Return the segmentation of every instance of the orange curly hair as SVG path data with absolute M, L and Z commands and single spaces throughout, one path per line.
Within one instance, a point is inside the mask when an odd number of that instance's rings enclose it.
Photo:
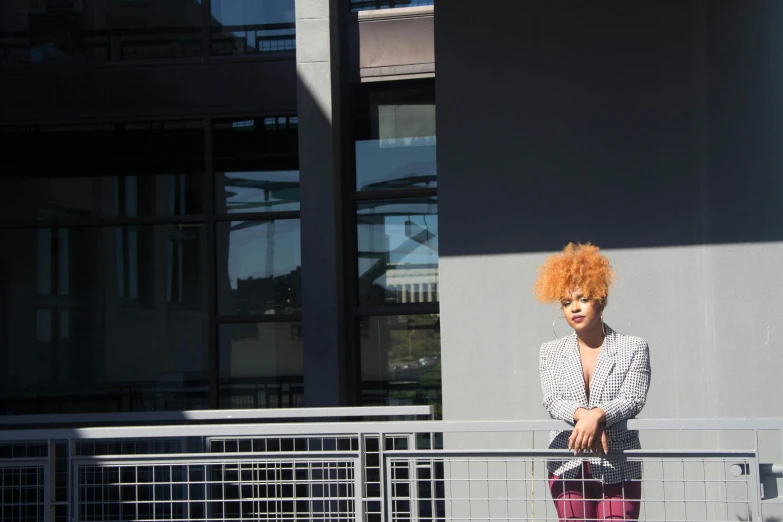
M 578 287 L 587 298 L 594 299 L 605 305 L 609 288 L 613 283 L 616 276 L 607 257 L 599 253 L 599 248 L 589 242 L 585 244 L 577 243 L 570 243 L 564 247 L 562 252 L 552 255 L 537 270 L 538 276 L 533 289 L 537 299 L 542 302 L 548 303 L 562 300 L 569 292 Z

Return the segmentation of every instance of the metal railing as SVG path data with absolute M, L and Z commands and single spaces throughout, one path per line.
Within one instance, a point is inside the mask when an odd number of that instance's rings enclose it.
M 560 421 L 433 421 L 430 407 L 349 408 L 161 413 L 104 416 L 0 417 L 0 521 L 207 520 L 355 520 L 378 521 L 515 520 L 558 520 L 548 488 L 547 461 L 576 458 L 567 451 L 547 449 L 549 438 L 541 433 L 569 427 Z M 643 462 L 641 521 L 774 520 L 782 505 L 776 489 L 781 467 L 783 419 L 697 420 L 632 420 L 614 428 L 639 430 L 645 449 L 612 454 L 608 457 Z M 96 421 L 125 425 L 93 427 Z M 41 428 L 56 423 L 62 427 Z
M 396 8 L 405 7 L 410 7 L 429 6 L 434 5 L 434 0 L 350 0 L 350 8 L 352 12 L 368 10 L 375 10 Z

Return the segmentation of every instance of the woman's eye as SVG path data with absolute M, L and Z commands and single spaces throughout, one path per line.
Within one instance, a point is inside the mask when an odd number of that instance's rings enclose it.
M 590 300 L 586 298 L 582 298 L 579 300 L 583 303 L 586 303 Z
M 564 301 L 563 303 L 562 301 L 562 306 L 565 307 L 570 305 L 572 303 L 569 301 Z

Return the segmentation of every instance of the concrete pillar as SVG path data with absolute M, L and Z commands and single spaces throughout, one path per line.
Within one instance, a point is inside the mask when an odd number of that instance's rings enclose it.
M 337 38 L 339 31 L 338 0 L 296 0 L 296 36 L 297 102 L 299 122 L 299 157 L 301 189 L 302 295 L 304 376 L 305 405 L 309 407 L 346 405 L 347 386 L 345 367 L 344 335 L 346 318 L 342 253 L 343 249 L 341 210 L 342 204 L 340 138 L 340 99 L 339 48 Z

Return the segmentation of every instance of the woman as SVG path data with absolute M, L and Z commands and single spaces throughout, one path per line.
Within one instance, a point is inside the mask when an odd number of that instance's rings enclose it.
M 552 418 L 563 420 L 573 424 L 573 431 L 552 432 L 550 449 L 572 449 L 575 455 L 588 452 L 595 455 L 590 458 L 548 462 L 550 492 L 561 520 L 638 520 L 641 492 L 641 463 L 610 457 L 613 451 L 641 448 L 636 431 L 605 431 L 614 424 L 635 416 L 644 406 L 649 385 L 650 371 L 648 347 L 644 339 L 624 335 L 614 331 L 604 323 L 602 316 L 614 275 L 608 260 L 595 245 L 569 243 L 562 252 L 551 256 L 539 269 L 535 289 L 537 299 L 543 302 L 559 302 L 564 318 L 575 333 L 542 345 L 540 352 L 540 371 L 543 393 L 543 403 Z

